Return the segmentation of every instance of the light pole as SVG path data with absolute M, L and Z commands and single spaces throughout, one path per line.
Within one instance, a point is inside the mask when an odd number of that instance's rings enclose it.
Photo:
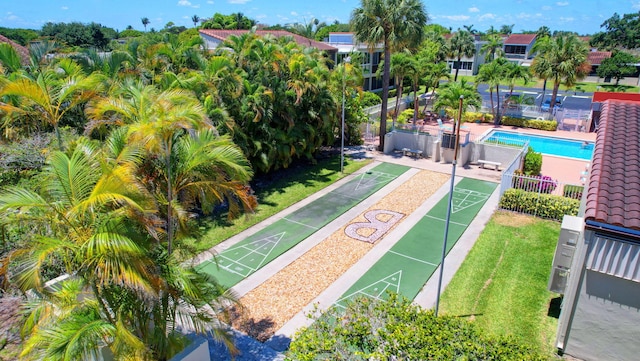
M 457 126 L 454 125 L 455 137 L 455 142 L 452 166 L 452 172 L 450 186 L 446 219 L 445 224 L 443 244 L 441 259 L 439 276 L 435 309 L 435 315 L 437 318 L 438 313 L 443 275 L 447 244 L 448 233 L 452 208 L 453 195 L 458 151 L 462 111 L 463 105 L 463 98 L 462 94 L 459 99 L 459 108 Z
M 350 62 L 350 57 L 343 58 L 342 75 L 342 104 L 341 127 L 341 159 L 340 172 L 344 174 L 344 150 L 345 128 L 345 103 L 346 81 L 346 64 Z

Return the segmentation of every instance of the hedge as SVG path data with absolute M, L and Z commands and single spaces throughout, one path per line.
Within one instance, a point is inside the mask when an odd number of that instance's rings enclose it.
M 549 131 L 553 131 L 557 130 L 557 121 L 553 120 L 545 120 L 527 119 L 511 117 L 507 116 L 502 116 L 502 124 L 508 126 L 524 127 L 529 128 Z
M 520 189 L 511 188 L 504 192 L 499 203 L 500 208 L 538 216 L 539 217 L 553 219 L 561 222 L 564 215 L 570 215 L 577 216 L 580 204 L 580 200 L 549 194 L 543 194 L 536 192 L 530 192 Z
M 532 348 L 518 343 L 512 338 L 493 336 L 482 333 L 473 323 L 461 318 L 447 315 L 436 317 L 432 310 L 425 310 L 413 304 L 406 298 L 390 293 L 388 300 L 375 300 L 368 298 L 361 298 L 347 304 L 346 310 L 334 307 L 316 319 L 312 325 L 301 330 L 295 337 L 286 356 L 286 360 L 347 360 L 351 361 L 364 360 L 547 360 L 543 356 L 535 352 Z

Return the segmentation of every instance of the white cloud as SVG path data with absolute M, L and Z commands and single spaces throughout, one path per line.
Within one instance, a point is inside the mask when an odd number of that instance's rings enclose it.
M 446 15 L 439 17 L 442 18 L 447 19 L 453 21 L 465 21 L 470 19 L 470 16 L 464 15 Z
M 62 6 L 61 9 L 62 10 L 67 10 L 70 8 L 66 6 Z
M 569 2 L 567 1 L 563 1 L 565 2 L 556 2 L 556 5 L 558 6 L 565 7 L 563 6 L 568 6 L 569 4 Z
M 575 18 L 571 17 L 561 17 L 558 19 L 562 22 L 574 22 L 575 20 Z
M 291 11 L 290 15 L 291 14 L 293 16 L 298 16 L 298 13 L 294 11 Z
M 214 1 L 209 0 L 208 2 L 207 0 L 207 4 L 214 4 Z
M 632 8 L 636 10 L 639 10 L 640 8 L 640 1 L 633 1 L 632 4 Z
M 542 10 L 547 11 L 553 10 L 552 9 L 552 7 L 547 5 L 545 6 L 544 7 L 543 5 Z
M 481 11 L 480 10 L 480 9 L 474 6 L 474 7 L 469 8 L 468 11 L 473 13 Z
M 233 4 L 247 4 L 245 3 L 252 1 L 250 0 L 228 0 L 228 3 Z
M 497 15 L 492 13 L 487 13 L 478 17 L 478 18 L 480 21 L 489 20 L 493 20 L 497 19 Z
M 256 15 L 255 18 L 259 20 L 262 19 L 266 19 L 267 17 L 267 15 L 265 14 L 258 14 L 260 15 Z
M 187 0 L 179 0 L 178 3 L 179 6 L 191 6 L 191 2 L 190 2 Z

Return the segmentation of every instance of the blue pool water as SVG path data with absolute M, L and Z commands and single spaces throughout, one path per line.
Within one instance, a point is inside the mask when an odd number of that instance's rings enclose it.
M 524 141 L 528 140 L 530 145 L 535 151 L 543 154 L 587 160 L 591 160 L 594 147 L 594 142 L 585 143 L 584 141 L 572 140 L 553 137 L 538 136 L 512 132 L 492 130 L 484 139 L 486 141 L 499 141 L 507 144 L 520 145 L 524 144 Z

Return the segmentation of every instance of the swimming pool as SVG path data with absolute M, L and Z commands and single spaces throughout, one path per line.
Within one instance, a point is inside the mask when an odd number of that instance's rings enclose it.
M 492 142 L 498 142 L 509 145 L 521 145 L 528 140 L 531 147 L 537 152 L 544 154 L 586 160 L 591 160 L 594 147 L 594 143 L 554 137 L 539 136 L 513 132 L 491 130 L 483 139 L 483 141 Z

